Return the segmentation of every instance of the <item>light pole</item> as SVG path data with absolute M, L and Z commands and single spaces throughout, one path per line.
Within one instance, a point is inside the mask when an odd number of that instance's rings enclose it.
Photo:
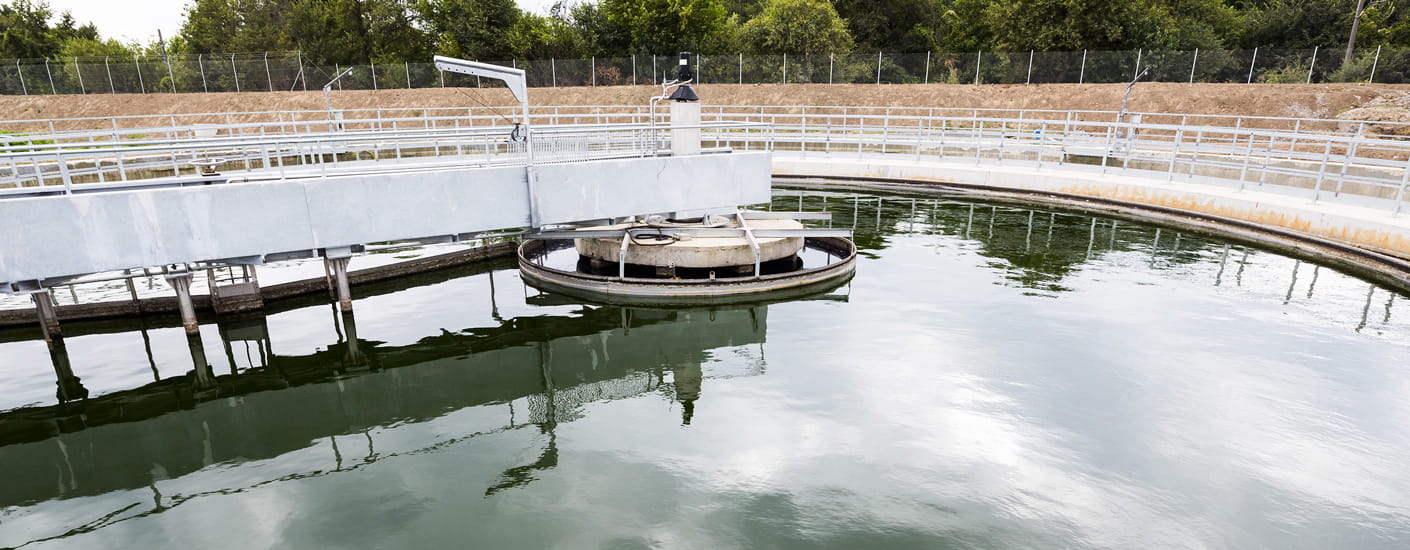
M 1151 68 L 1148 64 L 1138 73 L 1128 85 L 1125 90 L 1122 105 L 1118 117 L 1118 122 L 1122 122 L 1125 120 L 1129 96 L 1134 85 L 1139 79 L 1147 75 Z
M 325 105 L 329 115 L 330 124 L 336 121 L 336 129 L 340 131 L 343 130 L 342 121 L 342 112 L 335 112 L 331 103 L 331 88 L 337 81 L 353 72 L 354 67 L 349 67 L 338 74 L 323 87 L 323 94 L 325 98 Z

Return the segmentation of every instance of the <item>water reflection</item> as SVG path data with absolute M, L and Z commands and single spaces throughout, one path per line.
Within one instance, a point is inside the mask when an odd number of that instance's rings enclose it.
M 1297 301 L 1294 290 L 1306 283 L 1306 290 L 1297 294 L 1307 300 L 1313 299 L 1323 267 L 1296 259 L 1267 254 L 1254 255 L 1255 249 L 1174 230 L 1076 214 L 944 198 L 861 195 L 829 191 L 789 189 L 776 192 L 772 202 L 759 207 L 774 210 L 830 211 L 834 218 L 823 225 L 854 228 L 859 253 L 873 259 L 899 239 L 930 236 L 957 237 L 972 251 L 987 259 L 986 265 L 1000 276 L 998 283 L 1022 288 L 1028 295 L 1054 297 L 1073 289 L 1065 281 L 1094 266 L 1113 263 L 1127 264 L 1143 256 L 1145 267 L 1168 276 L 1201 277 L 1215 288 L 1224 285 L 1231 274 L 1235 287 L 1245 287 L 1245 273 L 1252 267 L 1261 271 L 1255 282 L 1266 291 L 1276 286 L 1286 305 Z M 1358 282 L 1366 296 L 1379 295 L 1386 312 L 1382 324 L 1388 323 L 1396 294 L 1369 282 Z M 1376 321 L 1363 315 L 1357 331 Z M 1282 273 L 1268 273 L 1274 263 L 1284 266 Z M 943 240 L 934 246 L 953 246 L 954 241 Z
M 391 346 L 358 338 L 355 313 L 334 313 L 339 340 L 310 355 L 282 355 L 274 351 L 264 316 L 249 316 L 220 321 L 218 331 L 231 371 L 216 375 L 200 336 L 187 339 L 191 372 L 108 394 L 89 398 L 71 366 L 60 339 L 52 355 L 59 383 L 59 404 L 0 413 L 0 460 L 6 465 L 8 482 L 0 491 L 0 508 L 148 486 L 153 465 L 159 465 L 165 478 L 175 478 L 216 463 L 274 457 L 306 447 L 312 441 L 331 440 L 336 461 L 343 461 L 335 438 L 399 422 L 420 422 L 466 407 L 528 403 L 528 415 L 513 410 L 509 427 L 533 425 L 549 438 L 538 459 L 505 471 L 501 482 L 487 489 L 487 495 L 532 481 L 535 472 L 556 465 L 555 426 L 578 418 L 585 403 L 664 390 L 673 394 L 682 407 L 682 422 L 688 425 L 702 392 L 702 364 L 718 348 L 764 343 L 768 305 L 672 310 L 577 305 L 573 313 L 505 319 L 498 325 L 439 332 L 410 345 Z M 56 462 L 72 465 L 55 472 Z
M 343 314 L 323 296 L 269 307 L 268 315 L 221 318 L 187 341 L 175 318 L 66 325 L 66 337 L 47 349 L 35 333 L 0 332 L 0 355 L 24 402 L 45 403 L 0 413 L 0 548 L 40 538 L 134 546 L 183 529 L 295 547 L 337 532 L 376 538 L 329 546 L 446 546 L 419 534 L 511 533 L 488 546 L 593 546 L 592 540 L 708 546 L 785 546 L 802 541 L 858 546 L 1158 546 L 1204 541 L 1267 542 L 1290 532 L 1357 533 L 1405 526 L 1394 459 L 1401 456 L 1398 360 L 1406 356 L 1397 294 L 1317 265 L 1176 231 L 1063 213 L 924 198 L 805 193 L 777 198 L 774 209 L 831 210 L 833 226 L 855 226 L 865 260 L 852 287 L 805 302 L 675 310 L 587 305 L 521 285 L 506 262 L 360 288 L 357 314 Z M 1237 505 L 1245 494 L 1287 506 L 1295 520 L 1322 517 L 1328 501 L 1348 515 L 1385 511 L 1387 519 L 1323 526 L 1257 527 L 1273 513 Z M 1140 528 L 1158 520 L 1189 527 L 1202 538 L 1156 538 Z M 290 515 L 284 524 L 239 523 L 253 511 Z M 110 340 L 122 340 L 131 354 L 104 362 Z M 1134 531 L 1106 521 L 1114 508 L 1129 514 Z M 1368 494 L 1386 504 L 1359 507 Z M 563 521 L 539 530 L 546 514 Z M 710 527 L 680 522 L 705 516 Z

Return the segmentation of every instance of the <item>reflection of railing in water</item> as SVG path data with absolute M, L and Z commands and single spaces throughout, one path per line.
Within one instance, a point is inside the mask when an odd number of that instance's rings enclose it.
M 199 339 L 188 340 L 194 369 L 183 375 L 161 379 L 140 388 L 92 398 L 87 395 L 59 339 L 53 349 L 61 404 L 0 413 L 0 445 L 15 481 L 0 491 L 6 505 L 91 494 L 146 485 L 146 467 L 137 468 L 125 458 L 136 452 L 176 477 L 216 462 L 271 457 L 306 446 L 308 441 L 397 422 L 424 421 L 467 407 L 528 400 L 528 415 L 511 424 L 548 425 L 577 418 L 582 403 L 640 395 L 666 386 L 665 371 L 699 370 L 716 349 L 764 342 L 767 306 L 752 307 L 686 311 L 662 311 L 607 307 L 585 308 L 575 314 L 507 319 L 500 325 L 426 337 L 412 345 L 390 347 L 358 338 L 354 316 L 333 312 L 340 342 L 304 356 L 265 355 L 265 365 L 236 370 L 230 344 L 250 340 L 270 351 L 268 330 L 259 318 L 219 326 L 232 373 L 217 373 Z M 43 473 L 56 459 L 77 465 L 56 485 Z M 238 412 L 202 403 L 239 396 Z M 189 423 L 199 421 L 206 441 L 191 446 Z M 378 373 L 410 368 L 419 374 L 398 376 L 395 385 Z M 679 399 L 692 402 L 700 393 L 697 373 L 693 388 L 685 388 Z M 124 450 L 134 441 L 145 441 L 142 451 Z M 323 406 L 334 403 L 363 403 L 361 407 Z M 57 439 L 67 443 L 57 446 L 46 442 Z
M 1284 273 L 1259 264 L 1259 277 L 1245 280 L 1256 248 L 1224 243 L 1172 229 L 1091 216 L 943 198 L 882 197 L 835 191 L 779 189 L 769 205 L 758 205 L 756 209 L 827 210 L 834 214 L 826 224 L 851 227 L 860 253 L 889 247 L 888 236 L 910 233 L 949 235 L 978 245 L 983 256 L 1001 261 L 987 266 L 1000 271 L 1006 281 L 1019 287 L 1053 295 L 1069 290 L 1061 282 L 1092 262 L 1128 254 L 1145 254 L 1147 266 L 1161 271 L 1182 270 L 1190 278 L 1207 281 L 1214 286 L 1235 286 L 1290 302 L 1313 299 L 1319 284 L 1326 285 L 1325 267 L 1302 260 L 1258 253 L 1258 261 L 1286 264 Z M 1398 294 L 1375 284 L 1337 274 L 1340 294 L 1357 294 L 1356 322 L 1347 324 L 1359 330 L 1377 323 L 1389 324 Z M 1371 307 L 1379 300 L 1385 301 L 1381 308 Z M 1384 309 L 1384 313 L 1376 316 L 1372 309 Z
M 601 398 L 674 390 L 682 404 L 700 390 L 681 386 L 701 359 L 716 358 L 721 349 L 688 343 L 685 365 L 664 365 L 656 369 L 618 369 L 600 379 L 579 383 L 553 367 L 556 361 L 583 361 L 592 335 L 608 333 L 623 346 L 634 347 L 661 339 L 684 340 L 677 334 L 663 336 L 663 330 L 699 330 L 704 319 L 671 317 L 669 312 L 601 307 L 559 319 L 565 325 L 586 322 L 585 330 L 569 331 L 554 322 L 541 323 L 526 317 L 505 321 L 499 327 L 430 336 L 413 345 L 390 348 L 358 338 L 355 320 L 333 313 L 343 336 L 327 351 L 300 357 L 282 357 L 273 352 L 266 368 L 251 364 L 238 376 L 213 375 L 213 392 L 188 399 L 178 412 L 125 425 L 148 423 L 179 436 L 202 434 L 180 430 L 213 409 L 198 399 L 231 396 L 243 413 L 270 403 L 261 399 L 275 394 L 294 395 L 279 403 L 315 408 L 323 402 L 310 398 L 309 386 L 329 387 L 320 371 L 363 373 L 343 378 L 350 395 L 329 409 L 345 416 L 324 423 L 313 414 L 314 430 L 275 441 L 251 440 L 258 451 L 259 444 L 281 445 L 274 453 L 313 448 L 330 456 L 331 469 L 291 473 L 245 486 L 156 496 L 160 506 L 124 509 L 125 501 L 108 507 L 114 514 L 86 525 L 99 528 L 217 494 L 359 468 L 389 458 L 437 451 L 488 434 L 531 427 L 548 435 L 547 448 L 509 469 L 487 492 L 506 491 L 533 480 L 539 471 L 554 467 L 558 444 L 551 426 L 574 419 L 576 404 Z M 771 204 L 781 209 L 816 210 L 825 202 L 840 225 L 855 224 L 864 248 L 876 250 L 898 245 L 906 234 L 954 236 L 962 247 L 996 261 L 984 263 L 989 269 L 1034 273 L 1059 280 L 1095 261 L 1124 259 L 1159 266 L 1198 266 L 1190 278 L 1220 286 L 1246 286 L 1284 300 L 1321 293 L 1329 281 L 1326 269 L 1291 260 L 1272 263 L 1254 249 L 1220 243 L 1168 229 L 1077 215 L 952 200 L 893 197 L 854 197 L 842 193 L 804 193 L 776 196 Z M 430 443 L 414 442 L 405 450 L 387 450 L 370 427 L 409 419 L 414 422 L 434 420 L 456 407 L 498 407 L 506 401 L 514 409 L 508 422 Z M 474 368 L 453 360 L 466 354 L 499 353 L 513 350 L 517 355 L 484 360 L 524 367 L 513 380 L 525 397 L 435 402 L 408 413 L 401 400 L 436 399 L 439 386 L 469 386 L 447 374 Z M 215 439 L 183 441 L 194 459 L 161 463 L 172 478 L 205 467 L 197 452 L 205 441 L 214 441 L 218 459 L 220 434 L 241 436 L 211 422 Z M 733 309 L 718 321 L 762 341 L 765 318 Z M 355 398 L 361 383 L 392 394 L 383 417 L 358 416 L 359 403 L 377 405 L 386 403 Z M 413 382 L 412 370 L 400 371 L 396 385 L 377 372 L 402 368 L 446 370 L 424 374 L 438 386 L 398 387 Z M 253 334 L 259 343 L 260 323 L 219 327 L 227 344 Z M 91 442 L 92 433 L 111 429 L 69 425 L 78 433 L 62 433 L 42 442 Z M 1384 292 L 1371 285 L 1360 308 L 1363 326 L 1378 313 L 1372 301 Z M 160 486 L 148 472 L 130 472 L 131 490 Z M 176 384 L 194 385 L 194 373 L 148 389 L 174 392 Z M 80 487 L 62 497 L 92 494 L 91 479 L 69 477 Z M 1280 268 L 1288 263 L 1293 281 L 1254 274 Z M 75 464 L 95 461 L 76 444 L 67 444 Z M 33 476 L 49 492 L 55 485 L 51 469 Z M 576 353 L 537 345 L 542 339 L 576 348 Z M 272 415 L 248 418 L 257 425 L 290 418 Z M 547 296 L 531 298 L 531 304 L 558 305 Z M 1384 302 L 1387 323 L 1396 296 Z M 360 460 L 356 453 L 365 442 L 369 449 Z M 665 369 L 672 368 L 671 385 L 666 385 Z M 130 420 L 96 417 L 95 422 Z M 106 503 L 131 497 L 119 494 Z M 1032 282 L 1009 278 L 1019 286 Z

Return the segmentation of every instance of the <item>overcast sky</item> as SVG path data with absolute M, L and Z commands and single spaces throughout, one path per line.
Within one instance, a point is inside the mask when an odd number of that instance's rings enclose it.
M 137 40 L 145 43 L 155 41 L 158 28 L 168 37 L 178 33 L 181 24 L 184 8 L 191 0 L 48 0 L 55 14 L 69 10 L 80 23 L 94 22 L 103 38 L 119 38 L 124 41 Z M 539 13 L 546 13 L 554 0 L 516 0 L 521 8 Z

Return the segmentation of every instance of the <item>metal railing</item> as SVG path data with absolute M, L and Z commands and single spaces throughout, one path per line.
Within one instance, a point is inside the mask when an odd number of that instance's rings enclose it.
M 0 120 L 0 126 L 11 134 L 0 134 L 0 151 L 15 150 L 47 142 L 75 143 L 107 139 L 169 139 L 218 135 L 282 135 L 333 130 L 362 131 L 417 128 L 482 127 L 512 124 L 510 116 L 518 106 L 349 109 L 333 111 L 268 111 L 9 120 Z M 762 119 L 783 118 L 863 117 L 868 121 L 904 116 L 1052 121 L 1114 121 L 1124 116 L 1130 122 L 1187 126 L 1205 126 L 1276 130 L 1313 134 L 1410 136 L 1410 122 L 1344 120 L 1323 118 L 1181 113 L 1121 112 L 1105 110 L 1014 109 L 987 108 L 830 106 L 807 105 L 706 105 L 702 113 L 717 120 L 745 116 Z M 647 124 L 650 117 L 646 105 L 576 105 L 532 107 L 530 113 L 534 125 L 627 124 Z
M 346 118 L 315 122 L 256 123 L 166 128 L 155 136 L 130 139 L 110 133 L 62 133 L 0 148 L 0 197 L 129 189 L 138 186 L 180 185 L 273 180 L 358 173 L 440 169 L 469 166 L 543 164 L 658 155 L 669 135 L 648 124 L 611 124 L 547 125 L 530 128 L 526 139 L 515 137 L 510 126 L 475 126 L 463 118 L 448 117 L 357 119 Z M 764 125 L 721 121 L 700 126 L 704 131 L 761 132 Z M 535 143 L 531 153 L 526 141 Z
M 846 54 L 780 55 L 713 54 L 696 56 L 696 73 L 700 84 L 812 83 L 817 84 L 986 84 L 1125 83 L 1150 65 L 1149 80 L 1169 82 L 1232 83 L 1410 82 L 1410 48 L 1358 48 L 1347 62 L 1341 47 L 1307 49 L 1259 48 L 1243 50 L 1177 50 L 954 52 L 862 52 Z M 345 69 L 354 68 L 354 74 L 338 83 L 336 89 L 401 89 L 495 85 L 491 81 L 438 72 L 432 63 L 403 61 L 357 65 L 312 65 L 298 52 L 257 52 L 138 56 L 83 57 L 0 60 L 0 94 L 19 95 L 133 93 L 183 93 L 315 90 Z M 619 57 L 479 60 L 524 69 L 530 87 L 607 86 L 651 84 L 669 80 L 676 72 L 675 56 L 632 55 Z
M 1259 187 L 1266 191 L 1386 209 L 1399 214 L 1406 198 L 1410 142 L 1397 135 L 1410 126 L 1340 120 L 1084 111 L 784 106 L 708 106 L 702 112 L 702 139 L 707 147 L 774 151 L 783 155 L 849 155 L 930 162 L 1022 165 L 1141 175 L 1170 182 L 1197 181 L 1241 189 Z M 663 126 L 654 138 L 644 106 L 558 106 L 533 109 L 535 158 L 530 160 L 493 108 L 343 111 L 341 120 L 325 111 L 178 115 L 160 117 L 168 125 L 150 125 L 151 117 L 130 117 L 38 121 L 55 131 L 27 135 L 0 148 L 0 194 L 28 193 L 60 184 L 90 186 L 176 175 L 198 176 L 193 160 L 219 161 L 215 170 L 249 179 L 332 175 L 348 170 L 393 170 L 484 163 L 567 162 L 611 157 L 655 154 L 670 136 Z

